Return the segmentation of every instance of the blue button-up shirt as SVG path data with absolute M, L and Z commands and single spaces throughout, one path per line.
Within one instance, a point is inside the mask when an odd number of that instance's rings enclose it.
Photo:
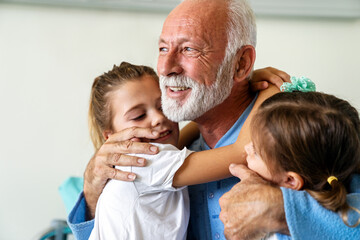
M 190 204 L 190 219 L 188 235 L 188 239 L 192 240 L 225 239 L 224 233 L 224 226 L 219 217 L 220 212 L 219 199 L 222 195 L 230 190 L 235 184 L 239 182 L 239 178 L 232 177 L 226 179 L 197 185 L 189 186 Z M 254 105 L 256 97 L 231 128 L 217 143 L 214 148 L 216 148 L 232 144 L 235 142 L 243 125 Z M 191 150 L 198 151 L 209 150 L 210 148 L 205 142 L 201 135 L 190 147 Z

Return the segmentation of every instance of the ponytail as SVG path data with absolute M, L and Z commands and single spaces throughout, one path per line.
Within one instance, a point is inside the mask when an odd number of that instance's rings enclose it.
M 360 223 L 360 217 L 355 224 L 351 225 L 348 221 L 348 211 L 353 210 L 360 214 L 360 210 L 353 207 L 349 206 L 346 200 L 347 192 L 346 188 L 343 183 L 339 181 L 336 177 L 331 176 L 325 184 L 329 184 L 331 188 L 330 190 L 317 191 L 307 190 L 310 195 L 322 205 L 326 208 L 332 211 L 339 213 L 344 223 L 349 227 L 353 228 L 357 227 Z
M 97 88 L 97 83 L 102 79 L 99 77 L 94 80 L 94 82 L 92 88 L 89 106 L 88 117 L 88 125 L 90 137 L 93 143 L 93 144 L 95 151 L 99 150 L 105 141 L 102 134 L 102 128 L 108 127 L 107 126 L 106 122 L 108 122 L 107 117 L 107 115 L 104 116 L 104 112 L 108 111 L 105 106 L 106 105 L 105 96 L 101 97 L 97 96 L 99 90 Z

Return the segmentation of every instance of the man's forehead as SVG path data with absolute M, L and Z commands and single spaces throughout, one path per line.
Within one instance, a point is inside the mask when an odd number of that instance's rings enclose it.
M 213 25 L 218 22 L 216 25 L 223 25 L 220 23 L 224 21 L 217 22 L 221 20 L 226 20 L 228 12 L 226 5 L 224 0 L 195 0 L 197 1 L 191 0 L 186 0 L 178 6 L 170 13 L 165 21 L 165 24 L 173 24 L 176 22 L 177 25 L 193 25 L 209 23 L 211 22 Z
M 177 27 L 196 26 L 200 24 L 201 24 L 201 19 L 195 16 L 187 14 L 184 14 L 180 15 L 176 15 L 168 17 L 164 23 L 164 26 L 169 27 Z
M 172 43 L 175 44 L 189 43 L 196 44 L 198 47 L 210 45 L 213 40 L 216 40 L 216 36 L 214 34 L 210 34 L 215 32 L 211 31 L 208 31 L 205 29 L 197 27 L 192 27 L 188 25 L 182 28 L 181 27 L 177 28 L 168 28 L 163 29 L 159 39 L 159 44 L 163 43 L 168 44 Z
M 226 34 L 227 19 L 222 15 L 218 13 L 214 16 L 206 14 L 200 12 L 197 14 L 189 14 L 186 12 L 181 12 L 169 15 L 165 21 L 162 30 L 160 39 L 169 37 L 172 35 L 176 35 L 176 38 L 190 38 L 199 37 L 203 39 L 209 37 L 213 38 L 212 34 L 213 35 L 221 34 Z

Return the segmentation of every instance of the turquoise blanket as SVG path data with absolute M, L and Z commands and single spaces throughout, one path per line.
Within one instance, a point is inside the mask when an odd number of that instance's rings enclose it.
M 331 211 L 324 208 L 305 191 L 296 191 L 285 188 L 281 188 L 284 198 L 284 203 L 287 223 L 290 231 L 291 237 L 285 235 L 277 234 L 276 235 L 279 240 L 291 239 L 296 240 L 305 239 L 309 240 L 314 239 L 339 240 L 351 240 L 360 239 L 360 225 L 355 228 L 351 228 L 345 225 L 339 214 Z M 360 174 L 355 174 L 352 179 L 351 184 L 347 198 L 348 204 L 360 210 Z M 349 223 L 354 224 L 359 219 L 360 215 L 354 211 L 350 211 L 349 214 Z

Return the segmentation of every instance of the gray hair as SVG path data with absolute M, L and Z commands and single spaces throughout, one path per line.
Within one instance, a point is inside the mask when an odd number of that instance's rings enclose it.
M 241 48 L 242 46 L 247 45 L 252 45 L 255 49 L 256 45 L 256 34 L 257 36 L 255 17 L 254 13 L 247 0 L 229 0 L 228 12 L 229 16 L 228 29 L 228 42 L 227 51 L 229 51 L 233 54 L 236 54 L 237 50 Z
M 254 13 L 247 0 L 228 0 L 228 13 L 229 17 L 227 29 L 227 36 L 228 34 L 227 46 L 225 52 L 225 56 L 218 72 L 218 77 L 224 69 L 222 68 L 232 68 L 231 63 L 236 55 L 238 50 L 245 45 L 250 45 L 256 47 L 257 34 L 255 17 Z M 226 70 L 232 72 L 234 69 L 228 69 Z
M 228 40 L 227 51 L 230 51 L 234 56 L 239 48 L 245 45 L 251 45 L 255 48 L 256 47 L 257 35 L 255 15 L 252 9 L 247 0 L 228 0 L 228 8 L 229 20 L 227 28 Z M 186 0 L 181 0 L 182 3 Z
M 226 65 L 231 63 L 235 56 L 238 50 L 245 45 L 250 45 L 256 48 L 257 37 L 257 33 L 255 15 L 252 9 L 247 0 L 228 0 L 228 15 L 229 17 L 227 25 L 227 46 L 225 50 L 225 56 L 221 65 L 220 68 L 224 68 Z M 220 73 L 222 71 L 218 72 L 218 78 Z M 186 0 L 181 0 L 182 3 Z M 228 69 L 231 71 L 233 69 Z

